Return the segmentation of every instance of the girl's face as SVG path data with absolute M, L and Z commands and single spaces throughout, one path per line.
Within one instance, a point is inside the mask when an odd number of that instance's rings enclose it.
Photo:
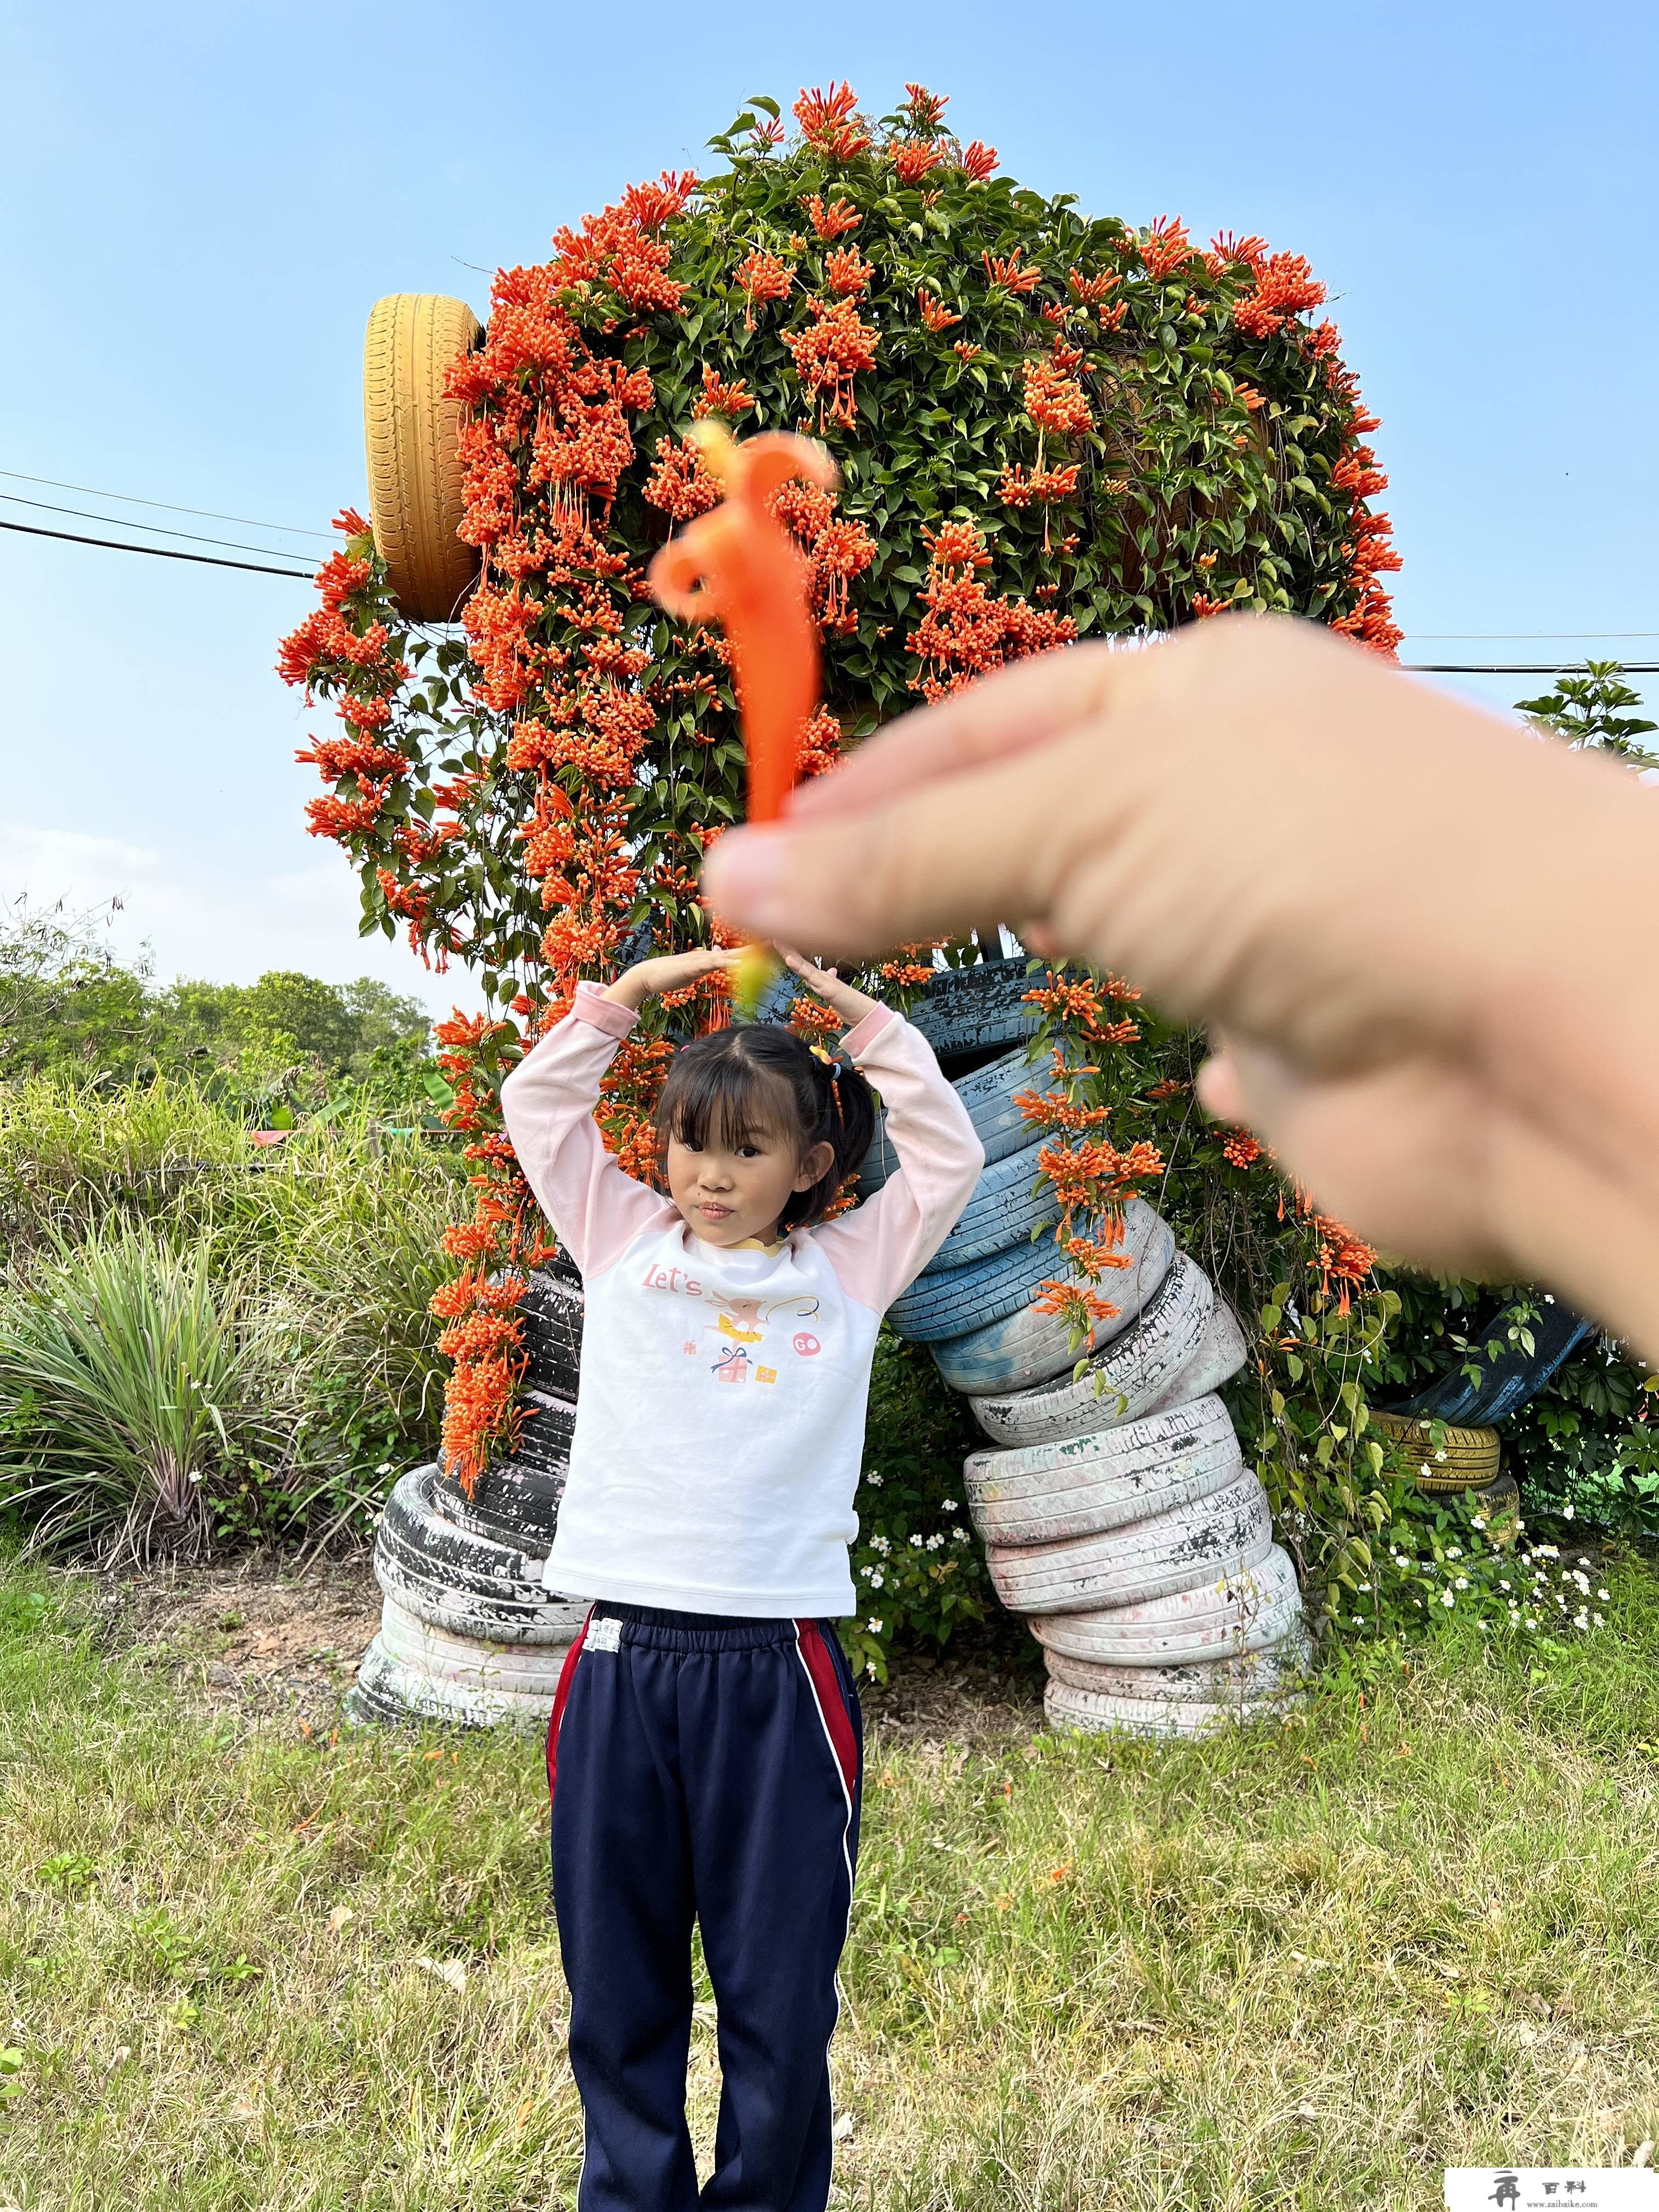
M 666 1172 L 671 1195 L 686 1223 L 702 1241 L 728 1249 L 753 1237 L 772 1242 L 781 1213 L 792 1194 L 811 1188 L 832 1166 L 835 1153 L 829 1143 L 816 1144 L 802 1157 L 794 1140 L 767 1129 L 722 1131 L 711 1125 L 702 1147 L 671 1136 L 667 1146 Z

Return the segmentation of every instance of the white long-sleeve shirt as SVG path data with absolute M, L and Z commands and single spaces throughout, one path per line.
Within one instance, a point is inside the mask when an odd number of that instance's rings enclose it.
M 568 1595 L 741 1617 L 844 1618 L 856 1604 L 848 1562 L 873 1351 L 883 1311 L 934 1255 L 972 1193 L 985 1156 L 968 1115 L 921 1036 L 889 1008 L 876 1009 L 844 1037 L 842 1048 L 880 1091 L 899 1170 L 864 1206 L 831 1223 L 792 1231 L 779 1249 L 722 1249 L 698 1238 L 669 1199 L 628 1176 L 605 1149 L 592 1115 L 604 1073 L 635 1016 L 585 982 L 572 1009 L 503 1084 L 503 1113 L 520 1164 L 540 1205 L 585 1279 L 586 1307 L 575 1433 L 545 1585 Z

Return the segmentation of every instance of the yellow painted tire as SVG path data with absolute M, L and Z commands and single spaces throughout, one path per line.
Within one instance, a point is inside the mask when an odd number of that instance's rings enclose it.
M 1451 1491 L 1485 1487 L 1496 1481 L 1499 1474 L 1499 1439 L 1496 1428 L 1441 1424 L 1444 1442 L 1437 1446 L 1430 1421 L 1410 1419 L 1372 1409 L 1368 1419 L 1385 1447 L 1398 1446 L 1407 1453 L 1419 1486 L 1429 1491 Z
M 380 300 L 368 317 L 364 359 L 365 438 L 372 530 L 398 605 L 410 620 L 442 623 L 454 620 L 477 579 L 480 555 L 456 535 L 465 514 L 463 473 L 458 450 L 459 405 L 444 396 L 445 376 L 453 362 L 476 343 L 482 329 L 466 302 L 438 295 L 398 295 Z
M 1464 1492 L 1465 1502 L 1486 1519 L 1487 1540 L 1497 1551 L 1512 1551 L 1523 1529 L 1518 1486 L 1514 1477 L 1504 1474 L 1490 1486 Z

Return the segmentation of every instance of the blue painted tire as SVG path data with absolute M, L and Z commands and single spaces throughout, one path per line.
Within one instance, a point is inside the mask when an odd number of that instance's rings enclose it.
M 913 1342 L 944 1342 L 982 1333 L 986 1328 L 1028 1309 L 1042 1281 L 1067 1277 L 1073 1272 L 1056 1246 L 1051 1229 L 1034 1241 L 1016 1245 L 958 1268 L 921 1275 L 889 1309 L 888 1318 L 896 1333 Z M 1145 1279 L 1152 1247 L 1163 1246 L 1162 1261 L 1154 1266 L 1160 1284 L 1173 1256 L 1173 1241 L 1166 1227 L 1142 1200 L 1131 1200 L 1125 1210 L 1122 1249 L 1132 1262 L 1128 1269 L 1111 1271 L 1101 1293 L 1115 1306 L 1127 1303 L 1133 1311 L 1113 1316 L 1112 1328 L 1126 1328 L 1157 1284 Z
M 1135 1264 L 1127 1271 L 1110 1273 L 1100 1288 L 1119 1311 L 1096 1324 L 1089 1346 L 1073 1350 L 1069 1328 L 1063 1316 L 1036 1313 L 1029 1294 L 1024 1304 L 952 1339 L 935 1343 L 933 1358 L 949 1386 L 972 1397 L 1018 1390 L 1047 1382 L 1075 1365 L 1080 1355 L 1100 1349 L 1130 1328 L 1162 1284 L 1175 1258 L 1174 1238 L 1167 1225 L 1139 1200 L 1126 1209 L 1126 1239 Z M 1027 1251 L 1054 1260 L 1052 1241 L 1046 1238 Z M 1050 1264 L 1042 1273 L 1056 1272 Z M 963 1277 L 975 1271 L 956 1271 Z
M 1023 1046 L 1018 1046 L 952 1084 L 984 1148 L 988 1167 L 1029 1146 L 1033 1131 L 1013 1101 L 1022 1091 L 1042 1086 L 1045 1071 L 1042 1064 L 1032 1065 Z M 875 1136 L 859 1172 L 858 1191 L 861 1198 L 881 1188 L 898 1164 L 895 1149 L 886 1141 L 884 1110 L 878 1115 Z
M 965 1208 L 921 1278 L 925 1281 L 1030 1240 L 1034 1228 L 1054 1224 L 1059 1211 L 1051 1184 L 1038 1176 L 1037 1155 L 1048 1139 L 1042 1138 L 984 1170 Z
M 1529 1352 L 1518 1344 L 1507 1346 L 1493 1362 L 1486 1360 L 1482 1333 L 1472 1330 L 1470 1356 L 1402 1405 L 1382 1409 L 1395 1414 L 1438 1419 L 1462 1426 L 1492 1426 L 1514 1414 L 1549 1382 L 1559 1368 L 1592 1331 L 1592 1324 L 1556 1297 L 1545 1292 L 1540 1318 L 1529 1327 L 1534 1348 Z M 1470 1380 L 1465 1369 L 1475 1363 L 1485 1370 L 1478 1382 Z
M 909 1018 L 941 1059 L 1008 1047 L 1030 1036 L 1040 1024 L 1039 1010 L 1024 1003 L 1025 995 L 1037 980 L 1031 962 L 1022 957 L 981 963 L 970 967 L 939 969 L 926 987 Z

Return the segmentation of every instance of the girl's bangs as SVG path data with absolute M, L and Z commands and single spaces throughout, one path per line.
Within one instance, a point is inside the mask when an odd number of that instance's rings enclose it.
M 790 1133 L 787 1085 L 767 1070 L 731 1051 L 679 1066 L 663 1100 L 662 1136 L 703 1150 L 713 1138 L 724 1150 L 734 1150 L 743 1144 L 788 1139 Z

